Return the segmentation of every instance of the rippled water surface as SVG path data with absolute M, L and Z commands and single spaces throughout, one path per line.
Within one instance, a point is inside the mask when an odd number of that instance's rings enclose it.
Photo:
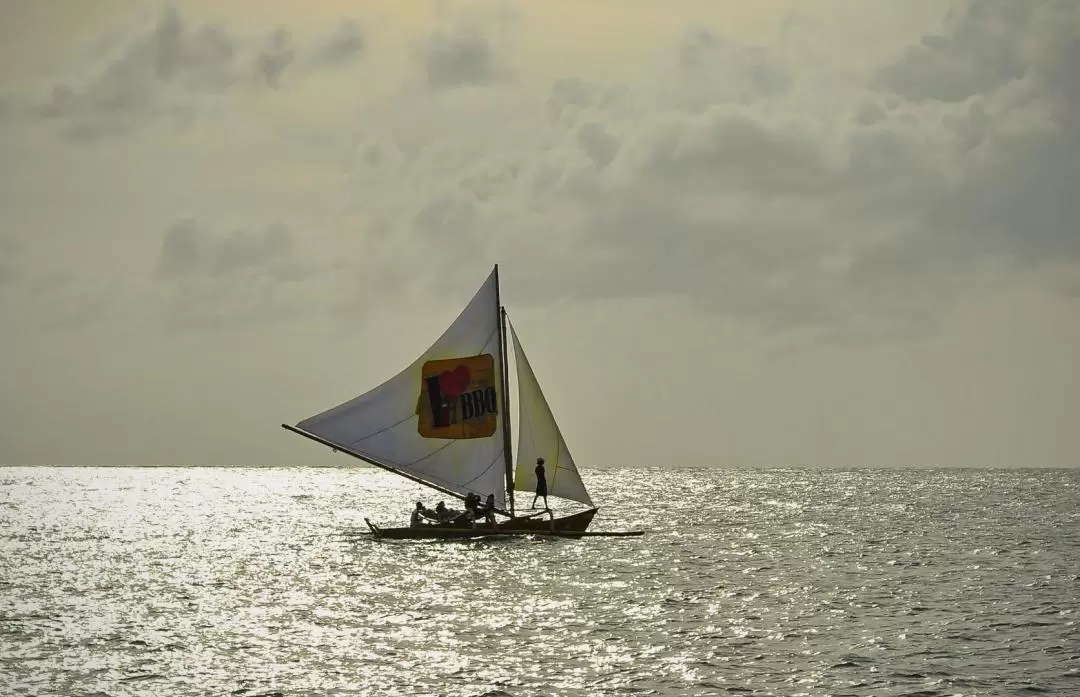
M 0 695 L 501 695 L 968 695 L 1080 695 L 1080 470 L 585 470 L 584 477 L 602 507 L 594 529 L 648 529 L 645 537 L 378 543 L 355 535 L 366 515 L 385 525 L 403 524 L 417 495 L 434 505 L 432 493 L 381 472 L 364 469 L 102 468 L 0 468 Z

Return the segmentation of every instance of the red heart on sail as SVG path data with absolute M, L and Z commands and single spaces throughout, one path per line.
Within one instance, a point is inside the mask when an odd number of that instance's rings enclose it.
M 461 394 L 468 388 L 471 378 L 470 372 L 465 365 L 460 365 L 453 370 L 444 372 L 440 376 L 440 389 L 443 394 L 447 396 L 456 396 Z

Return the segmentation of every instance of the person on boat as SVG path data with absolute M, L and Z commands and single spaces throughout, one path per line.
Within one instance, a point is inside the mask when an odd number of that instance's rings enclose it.
M 479 495 L 471 492 L 464 498 L 464 503 L 465 511 L 451 521 L 455 523 L 466 523 L 473 527 L 475 526 L 475 522 L 479 515 L 478 509 L 480 502 Z
M 477 507 L 477 517 L 483 516 L 486 522 L 493 527 L 496 525 L 496 521 L 494 513 L 495 507 L 494 493 L 489 493 L 482 507 Z
M 423 525 L 422 519 L 424 515 L 425 507 L 421 501 L 417 501 L 415 507 L 410 516 L 410 527 L 419 527 Z
M 423 519 L 438 520 L 438 517 L 436 513 L 425 507 L 421 501 L 417 501 L 416 506 L 412 512 L 410 518 L 410 527 L 419 527 L 424 525 Z
M 535 509 L 537 498 L 544 498 L 545 510 L 549 510 L 548 499 L 548 491 L 543 457 L 538 457 L 536 461 L 537 463 L 535 470 L 536 480 L 535 496 L 531 508 Z
M 450 522 L 459 516 L 460 512 L 454 509 L 448 508 L 442 500 L 437 505 L 435 510 L 437 519 L 440 523 L 445 523 Z

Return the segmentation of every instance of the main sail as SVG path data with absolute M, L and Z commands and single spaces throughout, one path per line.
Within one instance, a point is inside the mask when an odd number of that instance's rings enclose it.
M 545 398 L 512 324 L 507 321 L 512 336 L 518 388 L 518 438 L 517 467 L 515 475 L 515 490 L 534 492 L 536 488 L 535 466 L 538 457 L 545 458 L 545 471 L 549 495 L 568 499 L 592 506 L 592 502 L 550 408 Z
M 333 447 L 420 482 L 462 497 L 471 492 L 482 498 L 494 493 L 496 508 L 505 509 L 506 494 L 503 425 L 503 351 L 499 328 L 498 273 L 497 266 L 464 310 L 436 342 L 411 365 L 385 383 L 353 399 L 298 423 L 297 428 Z

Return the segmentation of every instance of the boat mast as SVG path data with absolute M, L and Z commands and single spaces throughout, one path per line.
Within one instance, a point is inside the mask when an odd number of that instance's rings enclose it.
M 507 340 L 506 333 L 506 310 L 501 304 L 499 292 L 498 264 L 495 268 L 496 302 L 500 342 L 502 393 L 502 401 L 501 408 L 502 416 L 504 457 L 506 481 L 506 492 L 508 497 L 510 516 L 514 517 L 514 492 L 512 447 L 509 393 Z

